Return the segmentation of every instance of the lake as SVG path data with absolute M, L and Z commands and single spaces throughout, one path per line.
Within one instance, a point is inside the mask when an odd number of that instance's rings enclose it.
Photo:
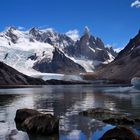
M 100 121 L 91 118 L 80 116 L 79 112 L 90 108 L 99 107 L 106 108 L 119 111 L 123 113 L 129 113 L 135 115 L 136 117 L 140 117 L 140 91 L 135 89 L 132 87 L 124 87 L 120 85 L 116 86 L 111 85 L 109 86 L 84 85 L 64 85 L 66 86 L 60 85 L 59 86 L 53 85 L 47 85 L 49 86 L 44 86 L 36 88 L 24 88 L 4 89 L 0 89 L 0 140 L 60 140 L 97 140 L 108 130 L 114 127 L 114 126 L 106 124 Z M 59 117 L 60 119 L 60 130 L 59 135 L 56 136 L 46 137 L 27 135 L 27 133 L 21 131 L 17 131 L 14 120 L 16 110 L 22 108 L 31 108 L 36 109 L 40 111 L 50 112 Z M 134 128 L 134 131 L 138 134 L 140 134 L 140 126 L 136 127 L 138 128 Z

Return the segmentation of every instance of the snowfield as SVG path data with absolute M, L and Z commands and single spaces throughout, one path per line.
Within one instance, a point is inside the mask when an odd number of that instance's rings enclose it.
M 13 33 L 18 36 L 18 40 L 17 40 L 16 44 L 12 43 L 10 39 L 3 33 L 0 34 L 0 61 L 4 62 L 5 63 L 23 73 L 29 75 L 31 75 L 35 73 L 41 73 L 39 72 L 38 72 L 33 69 L 32 70 L 33 65 L 35 62 L 40 60 L 44 58 L 42 57 L 47 57 L 50 62 L 53 56 L 53 53 L 54 47 L 47 43 L 42 43 L 37 41 L 31 42 L 30 40 L 30 36 L 27 35 L 27 32 L 22 32 L 17 30 L 13 30 Z M 36 55 L 37 57 L 37 59 L 35 60 L 28 59 L 28 57 L 33 56 L 31 55 Z

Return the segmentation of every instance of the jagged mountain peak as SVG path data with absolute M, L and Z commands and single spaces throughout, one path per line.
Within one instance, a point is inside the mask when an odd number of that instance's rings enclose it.
M 38 34 L 39 30 L 39 29 L 35 27 L 34 27 L 29 30 L 29 34 L 36 35 L 37 32 Z
M 84 33 L 81 37 L 80 40 L 79 40 L 74 44 L 75 45 L 65 49 L 69 49 L 66 51 L 70 54 L 69 55 L 76 57 L 79 57 L 91 60 L 95 60 L 97 61 L 104 62 L 106 61 L 107 63 L 112 61 L 116 56 L 118 54 L 112 49 L 114 48 L 107 48 L 104 44 L 102 40 L 98 37 L 96 37 L 92 35 L 91 36 L 88 28 L 89 27 L 85 27 L 84 29 Z

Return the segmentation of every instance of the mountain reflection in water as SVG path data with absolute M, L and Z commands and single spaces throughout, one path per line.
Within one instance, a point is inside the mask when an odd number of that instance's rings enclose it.
M 46 140 L 44 139 L 51 140 L 85 140 L 89 139 L 93 140 L 97 140 L 108 130 L 114 127 L 114 126 L 104 124 L 104 123 L 94 119 L 86 117 L 80 116 L 78 114 L 79 112 L 90 108 L 97 107 L 107 108 L 112 110 L 116 110 L 120 111 L 124 113 L 130 113 L 140 118 L 140 92 L 132 87 L 112 87 L 114 86 L 108 87 L 96 87 L 92 85 L 72 85 L 58 86 L 54 86 L 45 86 L 41 88 L 32 88 L 10 89 L 0 89 L 0 140 L 10 139 L 19 140 Z M 17 131 L 14 121 L 15 113 L 18 108 L 31 108 L 46 111 L 52 112 L 52 113 L 60 118 L 60 131 L 59 136 L 44 137 L 31 135 L 27 135 L 26 133 L 21 131 Z M 135 129 L 138 134 L 140 129 L 140 128 L 139 127 Z

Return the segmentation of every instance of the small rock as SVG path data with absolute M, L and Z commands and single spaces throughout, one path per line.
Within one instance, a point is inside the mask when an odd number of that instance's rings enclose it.
M 119 117 L 117 116 L 123 115 L 121 113 L 107 109 L 101 108 L 92 108 L 94 109 L 90 109 L 86 111 L 81 112 L 78 114 L 85 116 L 94 118 L 100 120 L 104 120 L 110 118 Z
M 98 140 L 140 140 L 140 138 L 130 129 L 126 127 L 122 126 L 117 126 L 119 127 L 115 127 L 115 128 L 108 131 L 102 136 L 103 137 Z
M 134 120 L 129 118 L 125 116 L 126 117 L 112 118 L 111 118 L 103 120 L 104 123 L 112 124 L 119 125 L 134 125 L 135 123 L 135 121 Z

